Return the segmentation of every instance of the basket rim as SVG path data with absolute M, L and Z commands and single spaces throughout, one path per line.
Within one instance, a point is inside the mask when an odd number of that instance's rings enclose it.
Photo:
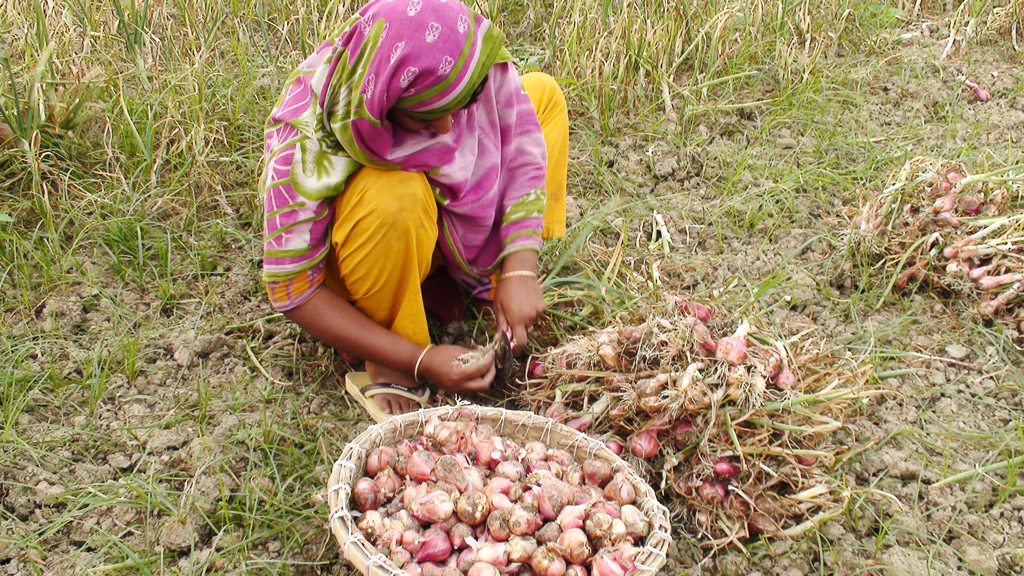
M 636 558 L 637 575 L 654 575 L 666 564 L 668 548 L 672 545 L 670 512 L 658 499 L 652 487 L 633 468 L 629 463 L 613 452 L 598 439 L 533 412 L 506 409 L 463 402 L 456 405 L 422 409 L 396 416 L 370 426 L 346 444 L 333 466 L 328 484 L 329 526 L 347 560 L 368 576 L 403 576 L 409 573 L 397 567 L 370 542 L 355 525 L 354 517 L 361 513 L 348 509 L 352 486 L 365 472 L 365 459 L 371 450 L 386 443 L 390 437 L 396 441 L 420 434 L 434 415 L 443 419 L 458 410 L 470 409 L 478 421 L 492 426 L 496 433 L 518 442 L 524 437 L 535 436 L 547 446 L 566 450 L 579 462 L 588 457 L 597 457 L 611 462 L 613 472 L 624 472 L 638 494 L 634 505 L 648 516 L 652 527 Z

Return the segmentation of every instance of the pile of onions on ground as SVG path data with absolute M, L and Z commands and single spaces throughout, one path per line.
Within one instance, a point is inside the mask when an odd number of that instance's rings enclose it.
M 964 296 L 982 314 L 1010 320 L 1024 334 L 1024 306 L 1024 205 L 1024 165 L 1012 166 L 984 174 L 969 175 L 962 165 L 920 157 L 908 162 L 881 194 L 873 194 L 852 221 L 853 248 L 880 258 L 886 271 L 884 281 L 891 281 L 895 290 L 902 292 L 921 285 Z
M 584 334 L 531 360 L 527 373 L 528 381 L 515 396 L 517 401 L 567 425 L 607 441 L 607 445 L 659 479 L 666 505 L 682 518 L 688 532 L 710 537 L 703 541 L 715 546 L 756 535 L 790 535 L 842 509 L 842 496 L 824 470 L 840 449 L 833 445 L 831 433 L 840 427 L 846 411 L 864 392 L 864 371 L 846 356 L 830 356 L 818 348 L 824 344 L 819 338 L 792 339 L 785 346 L 752 328 L 748 322 L 725 314 L 713 304 L 671 296 L 665 304 L 655 307 L 637 324 L 610 327 Z
M 496 434 L 491 427 L 474 422 L 472 411 L 459 409 L 443 421 L 434 416 L 426 425 L 422 436 L 401 441 L 397 446 L 380 446 L 367 455 L 366 474 L 353 484 L 351 508 L 362 513 L 355 523 L 364 536 L 396 566 L 413 576 L 494 576 L 501 574 L 524 576 L 624 576 L 638 572 L 634 560 L 651 528 L 648 518 L 634 503 L 637 493 L 627 474 L 614 471 L 608 461 L 594 458 L 578 463 L 567 450 L 549 448 L 536 440 L 522 444 Z

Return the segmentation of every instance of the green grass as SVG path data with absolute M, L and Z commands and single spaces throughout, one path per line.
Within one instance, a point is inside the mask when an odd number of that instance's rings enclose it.
M 33 2 L 0 7 L 0 116 L 17 138 L 0 149 L 0 367 L 0 568 L 30 574 L 334 574 L 348 570 L 325 526 L 327 472 L 342 448 L 367 422 L 338 386 L 330 353 L 269 309 L 258 283 L 262 208 L 253 184 L 260 167 L 262 124 L 286 74 L 357 2 L 80 0 Z M 851 493 L 839 534 L 816 529 L 789 545 L 751 541 L 745 551 L 723 550 L 704 564 L 730 574 L 805 566 L 817 574 L 888 573 L 871 565 L 895 548 L 921 552 L 934 573 L 971 566 L 949 543 L 958 521 L 1021 498 L 1021 355 L 1001 330 L 923 292 L 903 300 L 887 294 L 868 258 L 846 251 L 849 212 L 914 155 L 956 158 L 983 171 L 1021 162 L 1019 137 L 996 129 L 1000 121 L 965 103 L 958 74 L 1020 61 L 1021 3 L 980 0 L 967 3 L 851 0 L 758 2 L 649 0 L 552 2 L 478 0 L 476 4 L 508 33 L 511 50 L 523 70 L 543 69 L 563 81 L 573 125 L 569 187 L 579 210 L 566 239 L 549 243 L 542 253 L 550 312 L 535 335 L 538 348 L 593 327 L 628 321 L 672 293 L 694 294 L 773 325 L 794 321 L 822 323 L 838 345 L 890 376 L 876 380 L 901 398 L 857 415 L 880 423 L 856 441 L 879 441 L 848 461 L 855 466 L 894 446 L 915 455 L 932 479 L 902 483 L 880 473 L 859 484 L 837 469 L 834 480 Z M 918 373 L 934 367 L 948 342 L 965 343 L 992 383 L 983 394 L 971 390 L 981 373 L 959 372 L 951 385 L 931 384 Z M 949 478 L 956 514 L 930 527 L 938 506 L 926 499 L 927 484 Z M 186 522 L 195 541 L 177 550 L 164 532 L 173 521 Z M 674 243 L 666 251 L 651 229 L 654 211 L 664 215 Z M 920 51 L 901 34 L 920 31 L 926 20 L 935 43 Z M 884 414 L 902 402 L 914 406 L 914 419 Z M 959 414 L 927 407 L 939 397 L 958 404 Z M 960 34 L 950 54 L 939 57 L 950 29 Z M 1023 77 L 998 94 L 1019 94 Z M 978 465 L 986 474 L 954 476 Z

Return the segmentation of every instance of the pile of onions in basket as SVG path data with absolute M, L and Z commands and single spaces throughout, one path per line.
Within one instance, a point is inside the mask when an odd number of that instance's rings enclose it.
M 368 453 L 365 475 L 354 482 L 351 507 L 361 512 L 356 524 L 369 541 L 400 568 L 414 576 L 494 576 L 501 574 L 524 576 L 626 576 L 638 571 L 633 561 L 650 529 L 648 517 L 633 504 L 637 496 L 634 486 L 623 472 L 614 472 L 609 462 L 595 457 L 580 463 L 566 450 L 549 448 L 536 440 L 521 445 L 497 434 L 489 426 L 475 423 L 471 410 L 459 409 L 445 421 L 433 416 L 419 438 L 402 440 L 397 446 L 381 446 Z

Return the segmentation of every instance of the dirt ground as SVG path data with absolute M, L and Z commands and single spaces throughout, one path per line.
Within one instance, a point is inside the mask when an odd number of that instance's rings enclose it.
M 140 554 L 172 573 L 349 573 L 325 527 L 325 491 L 330 465 L 344 444 L 369 422 L 346 398 L 334 370 L 345 366 L 272 312 L 259 287 L 257 231 L 243 228 L 255 241 L 223 256 L 224 273 L 202 280 L 198 298 L 168 306 L 155 295 L 119 283 L 104 266 L 104 254 L 81 254 L 89 280 L 69 279 L 61 291 L 38 296 L 29 315 L 8 314 L 9 337 L 36 343 L 22 359 L 29 373 L 52 374 L 59 388 L 34 392 L 15 424 L 27 447 L 18 467 L 5 467 L 0 492 L 0 574 L 75 574 L 104 565 L 112 573 L 134 573 L 133 558 Z M 852 415 L 835 442 L 849 449 L 849 456 L 834 473 L 851 500 L 845 513 L 804 537 L 731 547 L 713 554 L 682 540 L 670 566 L 681 573 L 797 576 L 807 574 L 1008 575 L 1024 573 L 1024 495 L 1015 465 L 933 488 L 953 475 L 1021 455 L 1024 385 L 1013 334 L 999 333 L 957 303 L 920 292 L 873 309 L 857 297 L 865 278 L 845 259 L 839 237 L 859 192 L 832 197 L 795 191 L 795 205 L 761 218 L 751 230 L 717 226 L 712 219 L 726 211 L 763 210 L 752 197 L 724 198 L 718 193 L 723 161 L 751 147 L 784 156 L 795 165 L 835 151 L 819 149 L 812 134 L 797 127 L 764 130 L 755 114 L 730 118 L 730 126 L 709 123 L 707 145 L 697 151 L 626 136 L 605 154 L 632 182 L 623 195 L 660 208 L 676 243 L 660 274 L 680 292 L 706 294 L 769 277 L 784 263 L 784 280 L 769 313 L 775 326 L 813 326 L 820 337 L 870 356 L 886 393 Z M 991 53 L 936 63 L 944 44 L 917 31 L 909 31 L 899 57 L 906 75 L 849 80 L 869 84 L 873 99 L 837 112 L 836 124 L 868 141 L 894 124 L 932 117 L 954 125 L 923 124 L 922 142 L 945 134 L 995 150 L 1020 149 L 1024 123 L 1024 65 Z M 279 507 L 282 525 L 245 532 L 244 510 L 260 502 Z M 994 98 L 982 106 L 955 87 L 965 71 L 989 86 Z M 80 386 L 87 367 L 126 365 L 134 370 L 106 372 L 102 385 Z M 581 194 L 572 203 L 579 216 L 598 208 L 602 200 Z M 247 566 L 228 564 L 230 550 L 244 550 Z M 59 334 L 74 347 L 51 347 L 45 335 Z M 634 234 L 641 234 L 642 215 L 629 223 Z M 750 186 L 771 186 L 751 173 Z M 591 151 L 573 150 L 577 160 Z M 954 144 L 933 151 L 955 152 Z M 96 351 L 114 342 L 109 354 Z

